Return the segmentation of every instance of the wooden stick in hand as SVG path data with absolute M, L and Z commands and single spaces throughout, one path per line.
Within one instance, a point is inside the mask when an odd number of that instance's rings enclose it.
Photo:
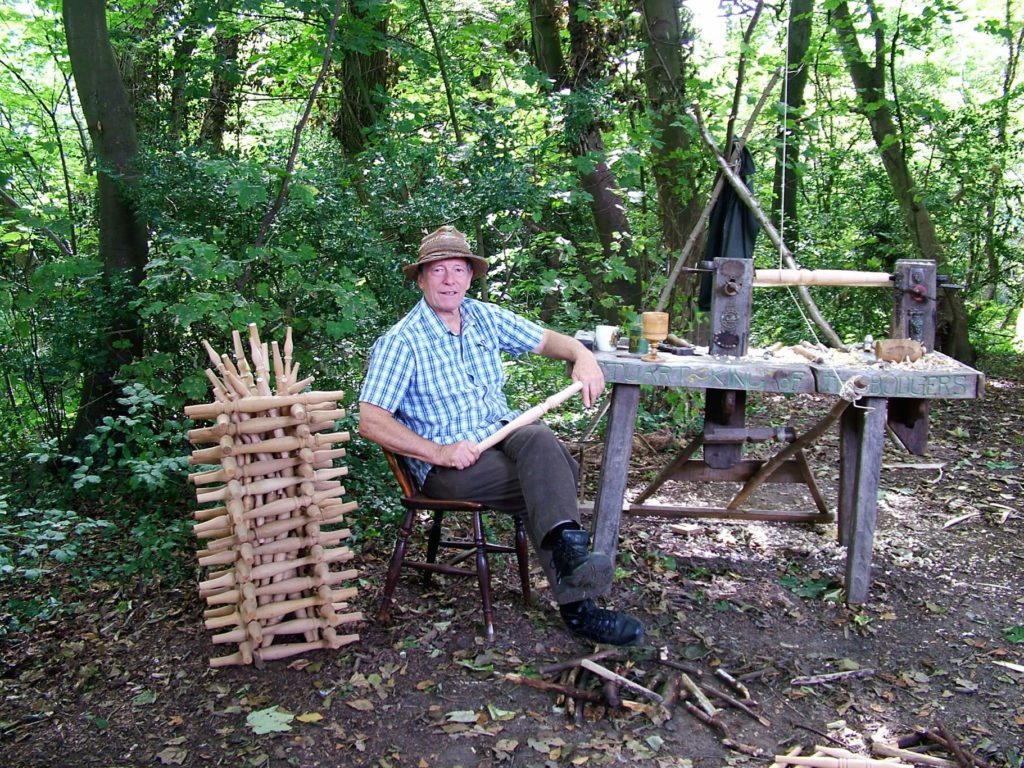
M 543 402 L 526 411 L 483 440 L 478 444 L 481 452 L 499 443 L 514 431 L 537 420 L 550 410 L 557 406 L 582 389 L 583 383 L 578 381 L 548 398 Z

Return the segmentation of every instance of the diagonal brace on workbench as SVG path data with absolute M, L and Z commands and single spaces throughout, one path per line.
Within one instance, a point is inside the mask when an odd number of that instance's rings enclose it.
M 806 432 L 798 437 L 766 462 L 744 485 L 726 507 L 727 510 L 735 510 L 753 494 L 755 490 L 773 474 L 784 463 L 816 440 L 823 434 L 836 422 L 851 403 L 849 399 L 840 399 L 833 407 L 828 414 Z

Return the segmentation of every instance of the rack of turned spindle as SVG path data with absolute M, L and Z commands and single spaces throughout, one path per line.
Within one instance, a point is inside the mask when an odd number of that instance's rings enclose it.
M 234 357 L 217 353 L 209 343 L 202 342 L 213 366 L 204 370 L 214 392 L 212 403 L 185 406 L 185 416 L 213 423 L 190 430 L 187 437 L 195 447 L 189 461 L 204 468 L 188 476 L 197 489 L 194 532 L 202 547 L 197 554 L 198 565 L 207 570 L 198 591 L 209 607 L 203 617 L 213 643 L 236 646 L 235 652 L 209 659 L 212 667 L 266 662 L 323 649 L 336 649 L 358 640 L 358 634 L 345 631 L 363 619 L 361 613 L 348 610 L 357 588 L 343 585 L 358 578 L 357 570 L 340 568 L 354 556 L 343 542 L 351 536 L 344 517 L 356 508 L 356 502 L 344 500 L 345 450 L 335 445 L 349 441 L 349 432 L 337 431 L 337 421 L 346 415 L 337 405 L 343 391 L 305 391 L 313 377 L 298 379 L 299 362 L 293 362 L 292 330 L 288 327 L 282 351 L 275 340 L 269 347 L 260 340 L 256 324 L 250 324 L 247 356 L 240 333 L 232 332 Z

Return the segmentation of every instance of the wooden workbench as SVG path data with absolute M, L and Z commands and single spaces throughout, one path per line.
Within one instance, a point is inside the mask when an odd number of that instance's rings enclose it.
M 840 465 L 837 514 L 839 542 L 847 547 L 845 585 L 847 602 L 855 604 L 867 600 L 877 507 L 877 495 L 890 398 L 904 405 L 936 399 L 972 399 L 983 395 L 984 375 L 937 352 L 926 356 L 931 367 L 908 368 L 895 365 L 870 364 L 838 367 L 827 363 L 773 361 L 770 357 L 682 356 L 663 354 L 664 362 L 650 363 L 624 352 L 595 354 L 612 389 L 601 474 L 595 498 L 593 526 L 594 549 L 615 556 L 622 513 L 674 517 L 706 516 L 762 519 L 745 513 L 701 515 L 693 509 L 646 505 L 623 505 L 641 386 L 751 392 L 839 394 L 843 382 L 857 376 L 866 386 L 855 407 L 847 407 L 840 417 Z M 804 521 L 810 518 L 793 515 L 793 521 Z

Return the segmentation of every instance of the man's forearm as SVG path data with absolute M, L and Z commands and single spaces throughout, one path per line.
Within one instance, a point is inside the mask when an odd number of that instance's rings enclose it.
M 369 403 L 360 402 L 360 436 L 375 442 L 388 451 L 423 461 L 433 465 L 463 469 L 475 463 L 481 452 L 476 443 L 461 441 L 448 445 L 442 445 L 422 437 L 398 422 L 390 412 Z
M 572 363 L 572 378 L 585 384 L 582 395 L 585 406 L 591 407 L 601 395 L 604 389 L 604 375 L 592 352 L 576 339 L 560 333 L 547 329 L 541 342 L 533 351 L 537 354 L 553 359 L 564 360 Z
M 548 358 L 563 360 L 575 363 L 588 351 L 578 340 L 547 328 L 541 342 L 534 351 L 535 353 Z
M 396 420 L 391 413 L 377 406 L 361 401 L 360 409 L 359 433 L 361 437 L 373 441 L 388 451 L 431 463 L 436 463 L 439 445 L 417 434 Z

